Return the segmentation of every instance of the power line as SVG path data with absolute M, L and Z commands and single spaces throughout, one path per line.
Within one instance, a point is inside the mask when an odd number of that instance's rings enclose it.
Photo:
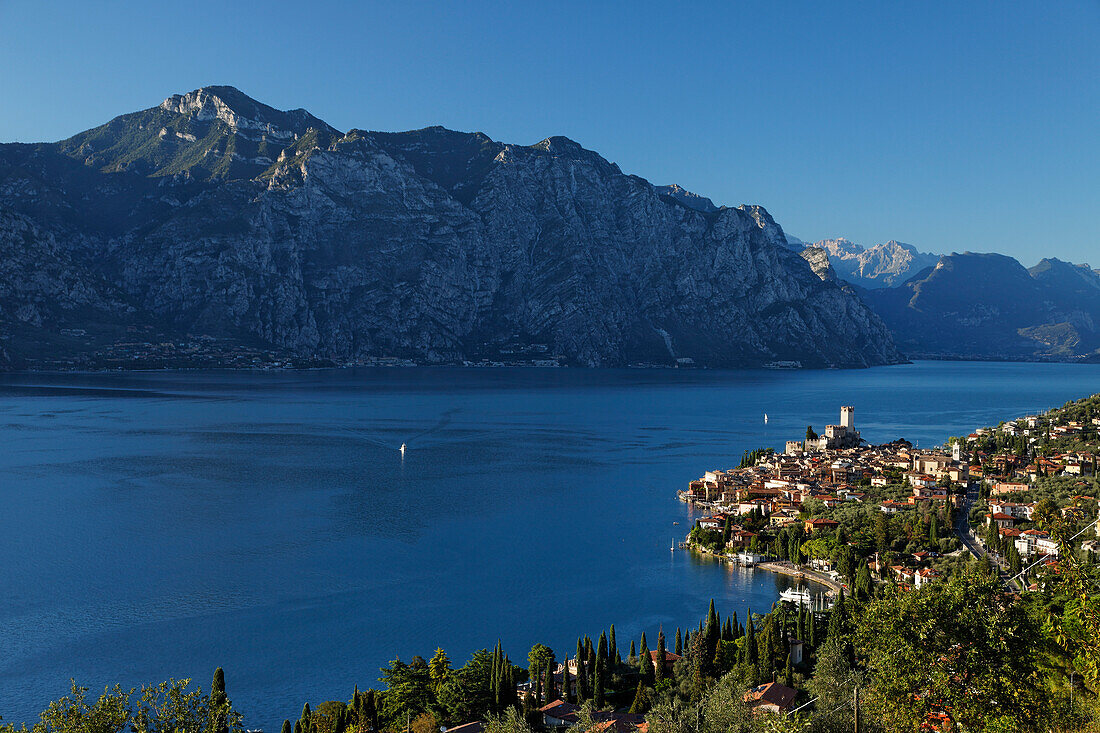
M 1019 572 L 1008 580 L 1012 581 L 1031 570 L 1035 566 L 1048 560 L 1048 556 L 1044 556 Z M 1081 530 L 1068 539 L 1064 544 L 1068 544 L 1085 532 L 1089 530 L 1100 521 L 1100 515 L 1098 518 L 1090 522 Z

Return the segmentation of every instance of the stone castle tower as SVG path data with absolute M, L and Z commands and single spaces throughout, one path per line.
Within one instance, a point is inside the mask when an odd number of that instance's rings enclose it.
M 840 425 L 849 431 L 854 430 L 854 406 L 841 406 L 841 418 Z

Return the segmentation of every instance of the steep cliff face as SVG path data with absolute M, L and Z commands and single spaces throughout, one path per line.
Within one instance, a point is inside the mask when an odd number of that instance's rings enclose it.
M 27 360 L 49 360 L 57 354 L 82 348 L 86 343 L 77 336 L 89 327 L 121 334 L 140 314 L 123 291 L 74 259 L 58 242 L 54 236 L 25 217 L 10 211 L 0 210 L 0 366 L 24 365 Z
M 885 326 L 856 296 L 814 272 L 787 244 L 782 230 L 761 207 L 721 208 L 678 187 L 655 187 L 566 138 L 550 138 L 532 146 L 503 145 L 484 136 L 433 128 L 405 133 L 339 132 L 303 111 L 278 112 L 230 88 L 207 87 L 54 145 L 0 146 L 0 203 L 42 234 L 10 242 L 28 268 L 46 270 L 46 260 L 61 258 L 99 294 L 95 308 L 167 331 L 260 342 L 292 354 L 345 362 L 390 355 L 433 364 L 497 358 L 506 353 L 535 353 L 589 366 L 676 362 L 731 366 L 795 359 L 808 366 L 863 366 L 899 360 Z M 61 316 L 44 312 L 36 328 L 59 329 Z M 56 292 L 52 296 L 67 313 L 76 298 Z

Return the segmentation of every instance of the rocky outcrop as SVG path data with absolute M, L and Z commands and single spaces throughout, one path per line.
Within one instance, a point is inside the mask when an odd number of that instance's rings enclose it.
M 638 363 L 740 366 L 795 359 L 807 366 L 864 366 L 900 360 L 885 326 L 859 299 L 833 281 L 818 277 L 804 259 L 787 247 L 784 232 L 760 206 L 722 207 L 677 187 L 655 187 L 566 138 L 552 137 L 529 147 L 496 142 L 483 135 L 433 128 L 405 133 L 339 132 L 303 111 L 278 112 L 230 88 L 207 87 L 51 146 L 0 146 L 0 203 L 43 230 L 44 236 L 21 241 L 20 260 L 45 270 L 52 250 L 99 293 L 95 308 L 153 323 L 158 330 L 264 343 L 288 353 L 346 363 L 389 355 L 426 363 L 453 363 L 525 352 L 589 367 Z M 44 313 L 37 328 L 57 329 L 60 315 Z M 54 293 L 63 312 L 77 300 Z
M 686 190 L 676 184 L 657 187 L 658 195 L 691 209 L 705 213 L 714 213 L 719 209 L 710 199 Z

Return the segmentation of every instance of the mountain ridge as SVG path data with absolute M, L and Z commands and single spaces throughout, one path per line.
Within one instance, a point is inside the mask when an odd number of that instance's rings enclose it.
M 897 287 L 862 291 L 863 298 L 882 317 L 903 349 L 913 357 L 1095 360 L 1100 357 L 1100 277 L 1086 265 L 1074 265 L 1048 257 L 1029 270 L 1013 258 L 1002 254 L 965 252 L 947 254 Z
M 97 363 L 87 352 L 115 354 L 120 328 L 266 349 L 276 357 L 349 365 L 394 357 L 427 364 L 498 360 L 509 354 L 584 366 L 660 365 L 749 366 L 796 359 L 807 366 L 864 366 L 901 361 L 883 323 L 857 296 L 817 276 L 803 258 L 788 250 L 782 229 L 761 206 L 706 207 L 703 197 L 653 186 L 566 137 L 553 136 L 529 146 L 496 142 L 484 135 L 432 127 L 404 133 L 340 132 L 306 112 L 282 113 L 225 86 L 171 96 L 156 107 L 122 116 L 56 144 L 0 148 L 0 203 L 40 228 L 88 278 L 124 295 L 133 312 L 93 335 L 89 324 L 64 329 L 91 333 L 84 352 L 20 355 L 25 363 Z M 17 307 L 0 301 L 0 330 L 58 330 L 76 304 L 62 295 L 58 306 L 68 314 L 28 326 Z M 48 252 L 43 239 L 24 241 L 29 261 Z

